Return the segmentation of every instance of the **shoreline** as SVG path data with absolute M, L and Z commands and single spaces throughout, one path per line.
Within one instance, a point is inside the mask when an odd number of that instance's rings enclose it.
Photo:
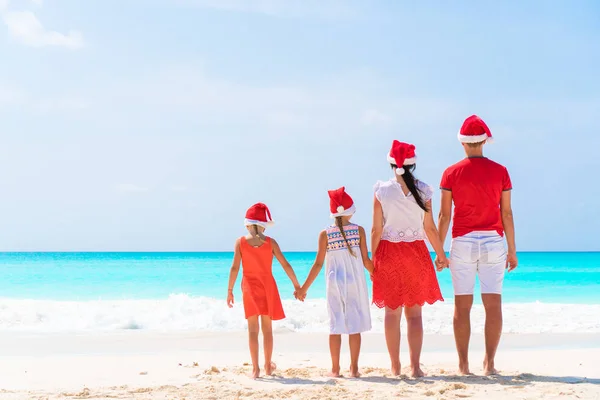
M 0 353 L 5 357 L 36 356 L 103 355 L 132 355 L 177 352 L 207 352 L 222 347 L 226 341 L 228 351 L 247 352 L 246 332 L 152 332 L 131 330 L 116 332 L 39 333 L 35 332 L 0 332 Z M 557 333 L 523 334 L 503 333 L 499 351 L 533 351 L 558 350 L 600 349 L 600 333 Z M 275 350 L 293 348 L 296 352 L 309 351 L 327 352 L 328 333 L 303 333 L 288 331 L 274 331 Z M 455 353 L 454 336 L 444 334 L 425 334 L 423 352 Z M 362 352 L 379 353 L 387 353 L 384 334 L 377 332 L 362 333 Z M 472 334 L 471 350 L 483 349 L 484 339 L 483 334 Z M 407 350 L 406 336 L 403 331 L 401 346 Z

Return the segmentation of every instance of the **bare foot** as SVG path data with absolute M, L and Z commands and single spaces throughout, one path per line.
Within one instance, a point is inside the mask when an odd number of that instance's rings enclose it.
M 277 367 L 275 363 L 272 362 L 268 364 L 265 364 L 265 373 L 267 376 L 271 376 L 274 371 L 275 371 Z
M 459 375 L 466 376 L 472 375 L 471 371 L 470 373 L 469 364 L 467 363 L 465 364 L 459 364 Z
M 484 374 L 485 376 L 489 376 L 498 375 L 498 371 L 495 369 L 493 361 L 492 363 L 488 363 L 487 361 L 484 361 Z
M 401 374 L 401 365 L 398 361 L 398 363 L 392 363 L 391 370 L 392 375 L 395 376 L 400 376 Z
M 416 378 L 420 378 L 425 376 L 425 374 L 418 365 L 415 367 L 411 367 L 412 372 L 411 373 L 411 377 Z
M 258 368 L 253 368 L 253 372 L 247 375 L 252 379 L 258 379 L 260 376 L 260 369 Z
M 353 378 L 360 378 L 361 376 L 360 372 L 359 371 L 358 366 L 351 366 L 350 369 L 350 377 Z
M 342 376 L 339 369 L 332 369 L 332 370 L 328 375 L 328 377 L 334 378 L 338 378 L 342 377 Z

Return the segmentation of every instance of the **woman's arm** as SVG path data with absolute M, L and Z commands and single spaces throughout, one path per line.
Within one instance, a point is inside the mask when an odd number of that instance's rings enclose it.
M 275 240 L 271 238 L 273 253 L 276 258 L 282 266 L 292 283 L 296 291 L 301 288 L 293 269 L 282 253 L 278 244 Z
M 227 303 L 230 308 L 232 308 L 234 304 L 233 289 L 235 285 L 239 271 L 241 262 L 241 250 L 240 239 L 238 239 L 235 244 L 234 255 L 234 259 L 230 271 L 229 281 L 228 288 Z
M 439 234 L 442 245 L 442 247 L 445 242 L 446 238 L 449 228 L 451 220 L 452 206 L 452 192 L 448 190 L 441 189 L 441 206 L 438 220 L 438 224 Z
M 441 270 L 449 265 L 444 251 L 443 244 L 440 237 L 439 233 L 435 225 L 431 211 L 431 200 L 426 202 L 426 206 L 429 211 L 425 213 L 424 218 L 424 229 L 428 239 L 436 253 L 436 264 L 439 270 Z
M 380 242 L 383 230 L 384 220 L 383 216 L 383 212 L 381 204 L 375 196 L 374 200 L 373 221 L 371 235 L 371 248 L 373 256 L 374 257 Z
M 322 231 L 319 236 L 318 243 L 318 250 L 316 258 L 314 263 L 307 277 L 305 282 L 302 286 L 298 293 L 298 297 L 303 300 L 308 290 L 318 276 L 323 266 L 325 259 L 327 248 L 327 236 L 326 231 Z
M 518 263 L 517 255 L 516 251 L 515 234 L 514 222 L 511 203 L 511 192 L 507 190 L 502 193 L 501 202 L 500 204 L 501 216 L 508 247 L 507 264 L 507 268 L 509 272 L 513 270 L 517 267 Z
M 371 260 L 368 256 L 368 250 L 366 242 L 366 234 L 364 228 L 359 226 L 360 243 L 360 247 L 363 265 L 372 276 L 374 269 L 374 268 L 373 264 Z

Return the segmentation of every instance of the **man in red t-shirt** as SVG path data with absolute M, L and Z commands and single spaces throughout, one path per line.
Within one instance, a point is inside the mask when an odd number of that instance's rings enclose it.
M 484 371 L 486 375 L 496 374 L 494 361 L 502 330 L 502 318 L 501 295 L 505 269 L 512 271 L 517 265 L 513 216 L 511 208 L 511 193 L 512 185 L 507 169 L 483 156 L 483 145 L 492 139 L 491 132 L 483 120 L 474 115 L 465 120 L 458 136 L 468 157 L 445 170 L 441 180 L 442 198 L 439 220 L 439 230 L 442 242 L 444 242 L 450 225 L 452 206 L 454 202 L 454 217 L 450 263 L 450 267 L 455 296 L 454 333 L 459 359 L 459 368 L 461 373 L 470 375 L 468 356 L 471 329 L 470 324 L 470 312 L 472 307 L 475 279 L 478 274 L 481 288 L 482 299 L 486 314 L 485 329 L 486 354 L 484 361 Z M 504 235 L 508 245 L 508 252 L 504 243 Z

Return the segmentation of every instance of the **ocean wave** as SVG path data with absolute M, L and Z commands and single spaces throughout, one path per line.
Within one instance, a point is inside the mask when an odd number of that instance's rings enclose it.
M 57 332 L 98 332 L 126 330 L 142 330 L 168 332 L 185 331 L 243 331 L 246 327 L 242 304 L 238 302 L 233 309 L 226 308 L 225 300 L 205 297 L 194 297 L 183 294 L 173 294 L 166 299 L 158 300 L 122 300 L 66 301 L 34 300 L 0 299 L 0 331 Z M 550 304 L 538 303 L 505 303 L 504 308 L 504 333 L 545 333 L 600 332 L 600 320 L 594 316 L 600 315 L 600 305 Z M 273 323 L 276 331 L 314 332 L 328 332 L 328 317 L 325 299 L 313 299 L 302 303 L 292 300 L 283 300 L 287 319 Z M 452 334 L 453 303 L 438 303 L 424 308 L 423 314 L 425 334 Z M 483 332 L 484 312 L 482 305 L 474 305 L 472 315 L 472 331 L 478 333 Z M 373 332 L 382 332 L 384 311 L 372 307 Z

